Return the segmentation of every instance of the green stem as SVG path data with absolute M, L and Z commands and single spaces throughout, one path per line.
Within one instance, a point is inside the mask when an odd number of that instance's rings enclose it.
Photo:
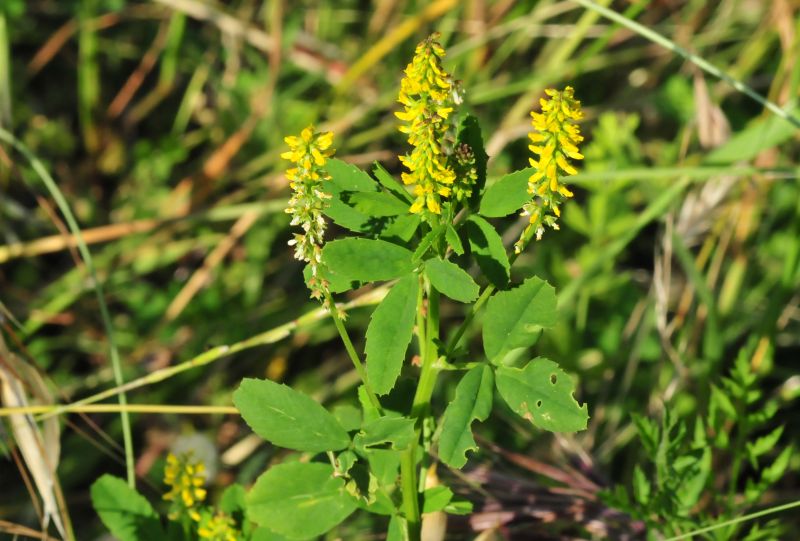
M 428 307 L 426 335 L 426 348 L 423 357 L 419 382 L 414 397 L 412 405 L 412 415 L 417 423 L 417 429 L 421 428 L 420 424 L 422 419 L 427 415 L 438 371 L 435 366 L 438 355 L 437 341 L 439 337 L 439 292 L 428 285 Z
M 420 541 L 421 529 L 421 519 L 419 507 L 418 488 L 416 468 L 416 444 L 402 453 L 400 466 L 401 475 L 402 509 L 406 519 L 408 535 L 408 541 Z
M 363 384 L 370 401 L 377 411 L 382 415 L 383 411 L 380 403 L 368 379 L 364 365 L 354 347 L 347 331 L 338 313 L 338 310 L 330 293 L 326 291 L 325 296 L 329 306 L 329 312 L 336 328 L 345 346 L 347 352 Z
M 693 531 L 666 539 L 666 541 L 677 541 L 685 539 L 690 539 L 698 535 L 758 518 L 771 514 L 788 510 L 793 508 L 800 507 L 800 500 L 799 500 L 739 517 Z
M 422 423 L 428 412 L 438 373 L 435 362 L 438 358 L 439 316 L 439 293 L 427 283 L 424 288 L 427 294 L 428 301 L 426 317 L 422 318 L 422 303 L 418 303 L 418 335 L 422 356 L 422 364 L 420 376 L 411 407 L 411 416 L 415 419 L 416 436 L 409 449 L 403 453 L 401 461 L 401 477 L 403 504 L 403 509 L 407 522 L 410 541 L 419 541 L 420 537 L 421 520 L 419 506 L 419 482 L 417 472 L 416 457 L 422 431 Z
M 495 290 L 494 286 L 490 284 L 486 287 L 472 306 L 470 310 L 450 341 L 447 348 L 446 353 L 447 359 L 451 358 L 460 340 L 463 336 L 466 330 L 474 318 L 479 309 L 487 302 L 489 298 Z

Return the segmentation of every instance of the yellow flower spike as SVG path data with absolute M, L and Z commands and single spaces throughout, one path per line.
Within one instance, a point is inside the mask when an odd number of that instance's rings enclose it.
M 171 488 L 163 495 L 163 499 L 173 502 L 170 517 L 178 517 L 184 514 L 195 520 L 199 520 L 199 515 L 196 507 L 206 499 L 207 491 L 203 486 L 205 482 L 205 465 L 195 459 L 191 453 L 183 454 L 179 456 L 170 453 L 167 458 L 164 473 L 164 483 Z
M 242 538 L 240 532 L 236 529 L 234 520 L 229 516 L 219 511 L 216 515 L 206 514 L 201 520 L 197 530 L 198 535 L 201 539 L 205 539 L 211 541 L 237 541 Z
M 421 213 L 425 209 L 434 214 L 441 214 L 441 204 L 453 193 L 448 187 L 456 182 L 456 175 L 448 160 L 448 154 L 442 150 L 442 144 L 451 125 L 451 116 L 455 108 L 453 82 L 449 74 L 442 67 L 441 62 L 446 52 L 435 40 L 438 34 L 434 34 L 416 46 L 414 57 L 405 69 L 397 101 L 404 106 L 404 110 L 394 113 L 396 117 L 405 123 L 399 126 L 399 131 L 408 135 L 407 141 L 412 147 L 411 153 L 400 157 L 402 163 L 410 171 L 402 173 L 401 178 L 406 185 L 414 185 L 416 198 L 410 209 L 411 213 Z
M 290 151 L 282 153 L 281 157 L 299 166 L 287 169 L 286 175 L 293 193 L 285 211 L 292 216 L 291 225 L 301 227 L 303 233 L 296 233 L 288 244 L 295 247 L 294 257 L 309 264 L 312 276 L 309 283 L 313 298 L 322 298 L 327 290 L 327 282 L 318 276 L 326 223 L 322 214 L 331 196 L 322 189 L 322 183 L 331 178 L 323 168 L 327 161 L 335 152 L 332 132 L 316 132 L 311 125 L 301 131 L 300 136 L 289 136 L 284 139 L 290 147 Z
M 538 160 L 531 158 L 530 163 L 536 170 L 528 180 L 528 192 L 534 197 L 523 206 L 523 214 L 530 216 L 530 223 L 515 245 L 516 254 L 520 252 L 533 232 L 538 240 L 541 239 L 546 225 L 558 231 L 557 219 L 561 216 L 560 205 L 574 194 L 562 183 L 565 177 L 577 174 L 577 169 L 569 160 L 577 160 L 584 159 L 577 146 L 583 141 L 579 128 L 574 122 L 583 118 L 580 101 L 574 98 L 574 89 L 568 86 L 562 91 L 551 89 L 545 89 L 546 98 L 540 98 L 541 112 L 531 112 L 531 123 L 533 129 L 529 135 L 531 153 L 539 156 Z

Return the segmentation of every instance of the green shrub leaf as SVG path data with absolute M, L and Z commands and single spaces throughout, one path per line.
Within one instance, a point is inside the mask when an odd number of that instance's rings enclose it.
M 453 497 L 453 492 L 449 487 L 442 485 L 437 485 L 424 491 L 423 498 L 423 513 L 431 513 L 443 510 L 451 501 Z
M 499 292 L 489 299 L 484 320 L 483 331 L 484 349 L 488 359 L 493 361 L 512 349 L 530 346 L 536 342 L 540 327 L 550 327 L 556 323 L 556 297 L 554 288 L 537 277 L 531 277 L 516 288 Z
M 344 480 L 333 476 L 333 469 L 329 464 L 291 462 L 273 466 L 258 478 L 247 498 L 249 516 L 254 522 L 287 537 L 297 539 L 308 539 L 325 533 L 348 517 L 357 507 L 356 500 L 345 491 Z
M 419 281 L 416 274 L 410 273 L 395 284 L 373 313 L 366 334 L 366 356 L 367 376 L 376 393 L 383 395 L 391 391 L 401 371 L 408 347 L 412 337 L 415 319 Z
M 373 217 L 383 217 L 404 215 L 409 213 L 409 205 L 400 200 L 396 197 L 384 192 L 356 192 L 350 198 L 350 204 L 359 211 L 364 214 Z
M 140 541 L 144 539 L 161 539 L 165 537 L 158 516 L 146 498 L 130 487 L 122 479 L 106 474 L 93 483 L 90 490 L 93 507 L 100 517 L 103 523 L 114 536 L 121 541 Z
M 500 236 L 492 225 L 482 218 L 476 215 L 471 215 L 464 224 L 471 253 L 483 272 L 492 284 L 498 288 L 506 288 L 510 278 L 510 265 L 506 251 Z
M 524 368 L 498 367 L 496 377 L 497 389 L 504 400 L 516 413 L 540 428 L 554 432 L 574 432 L 586 429 L 588 418 L 588 409 L 586 405 L 579 405 L 573 395 L 575 388 L 573 381 L 555 362 L 539 357 L 528 363 Z
M 335 417 L 322 406 L 307 396 L 285 385 L 268 380 L 260 380 L 248 378 L 243 380 L 233 396 L 234 403 L 244 419 L 256 434 L 277 446 L 300 451 L 317 452 L 341 450 L 349 445 L 350 439 L 347 433 Z
M 423 258 L 434 243 L 437 242 L 446 229 L 445 225 L 441 224 L 434 227 L 422 238 L 414 252 L 412 257 L 415 262 L 417 262 Z
M 411 272 L 413 268 L 412 259 L 412 252 L 398 245 L 380 239 L 344 238 L 326 244 L 323 250 L 323 260 L 327 265 L 331 274 L 352 281 L 367 282 L 389 280 L 403 276 Z
M 438 456 L 447 465 L 456 468 L 461 468 L 467 463 L 466 451 L 478 449 L 472 433 L 471 425 L 474 420 L 482 421 L 489 417 L 492 407 L 494 380 L 494 375 L 489 365 L 483 364 L 471 369 L 463 376 L 456 389 L 455 396 L 445 411 L 439 438 Z
M 480 290 L 469 274 L 452 262 L 438 258 L 425 261 L 425 272 L 434 288 L 449 298 L 466 303 L 474 301 L 478 296 Z
M 518 211 L 532 197 L 527 191 L 529 177 L 535 172 L 535 168 L 528 168 L 505 175 L 486 189 L 482 197 L 479 211 L 482 216 L 489 217 L 503 217 Z
M 388 190 L 395 195 L 410 204 L 412 203 L 414 199 L 408 192 L 405 187 L 390 174 L 386 170 L 384 167 L 377 162 L 374 162 L 373 174 L 378 181 Z
M 445 237 L 448 243 L 453 250 L 457 255 L 464 255 L 464 249 L 461 241 L 455 228 L 451 225 L 447 224 L 445 233 Z
M 416 437 L 416 433 L 414 427 L 414 420 L 406 417 L 391 417 L 385 416 L 366 424 L 361 431 L 354 439 L 355 448 L 362 453 L 369 448 L 387 445 L 395 450 L 404 450 L 408 448 Z
M 331 181 L 340 191 L 357 192 L 377 192 L 379 188 L 376 182 L 365 172 L 356 166 L 348 163 L 336 158 L 328 159 L 325 165 L 325 169 L 331 177 Z
M 368 214 L 357 209 L 348 200 L 356 193 L 362 192 L 367 193 L 378 193 L 379 188 L 369 175 L 352 165 L 337 159 L 331 159 L 326 165 L 326 169 L 331 176 L 331 180 L 324 183 L 324 190 L 332 196 L 324 213 L 337 224 L 352 231 L 364 233 L 376 233 L 375 225 Z

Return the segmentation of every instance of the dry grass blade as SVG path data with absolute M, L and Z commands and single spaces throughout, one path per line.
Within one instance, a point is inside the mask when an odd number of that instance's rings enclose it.
M 41 430 L 30 414 L 15 414 L 9 416 L 9 422 L 15 442 L 32 477 L 43 504 L 43 529 L 47 528 L 51 519 L 62 537 L 67 537 L 63 517 L 66 512 L 59 504 L 58 492 L 60 492 L 56 472 L 60 451 L 60 431 L 57 419 L 44 420 Z M 26 385 L 35 388 L 38 394 L 50 395 L 37 372 L 20 360 L 9 351 L 0 335 L 0 398 L 3 404 L 12 407 L 27 407 L 29 403 Z
M 29 537 L 37 539 L 52 539 L 47 534 L 39 532 L 30 528 L 4 520 L 0 520 L 0 531 L 14 536 L 20 536 Z

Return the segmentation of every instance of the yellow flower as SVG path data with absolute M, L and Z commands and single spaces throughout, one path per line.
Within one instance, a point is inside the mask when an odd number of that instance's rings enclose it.
M 394 113 L 403 123 L 398 130 L 409 135 L 407 141 L 413 147 L 410 153 L 399 158 L 408 171 L 400 175 L 406 185 L 414 185 L 415 200 L 410 209 L 411 213 L 420 213 L 425 209 L 434 214 L 441 214 L 441 203 L 450 197 L 456 174 L 448 163 L 448 156 L 441 146 L 451 126 L 450 117 L 455 105 L 453 82 L 449 74 L 442 69 L 441 61 L 446 52 L 435 40 L 438 34 L 433 34 L 417 46 L 414 57 L 405 70 L 405 76 L 402 80 L 398 101 L 404 106 L 404 111 Z
M 568 161 L 584 159 L 578 147 L 583 138 L 575 122 L 583 118 L 580 101 L 574 98 L 574 89 L 568 86 L 562 92 L 547 88 L 545 92 L 549 99 L 540 99 L 541 113 L 531 112 L 533 130 L 529 135 L 530 143 L 529 148 L 538 158 L 531 158 L 530 163 L 537 171 L 528 179 L 528 192 L 533 196 L 532 200 L 523 206 L 523 214 L 530 216 L 530 223 L 515 246 L 515 252 L 520 253 L 531 231 L 535 233 L 537 240 L 541 239 L 545 225 L 558 230 L 557 218 L 561 216 L 560 205 L 574 194 L 561 182 L 565 177 L 576 174 L 578 170 Z
M 235 522 L 231 517 L 222 512 L 219 512 L 215 515 L 207 514 L 203 516 L 197 531 L 198 534 L 201 539 L 207 539 L 211 541 L 238 541 L 240 538 L 240 533 L 235 527 Z
M 195 522 L 201 518 L 196 507 L 205 500 L 208 491 L 204 488 L 205 480 L 205 467 L 203 463 L 194 459 L 191 453 L 183 454 L 179 457 L 171 453 L 167 456 L 167 462 L 164 473 L 164 483 L 170 487 L 169 491 L 163 495 L 163 499 L 173 502 L 173 510 L 169 515 L 174 518 L 182 514 L 188 514 Z
M 301 227 L 302 232 L 294 234 L 288 245 L 295 246 L 294 257 L 310 264 L 312 277 L 309 281 L 313 297 L 321 298 L 327 290 L 327 283 L 318 277 L 318 270 L 321 263 L 321 253 L 326 223 L 322 214 L 331 196 L 323 191 L 322 182 L 330 178 L 323 168 L 327 161 L 334 153 L 332 132 L 315 132 L 313 126 L 309 126 L 302 130 L 299 136 L 289 136 L 284 139 L 291 149 L 280 156 L 298 166 L 287 169 L 286 173 L 292 192 L 286 212 L 292 216 L 291 225 Z

